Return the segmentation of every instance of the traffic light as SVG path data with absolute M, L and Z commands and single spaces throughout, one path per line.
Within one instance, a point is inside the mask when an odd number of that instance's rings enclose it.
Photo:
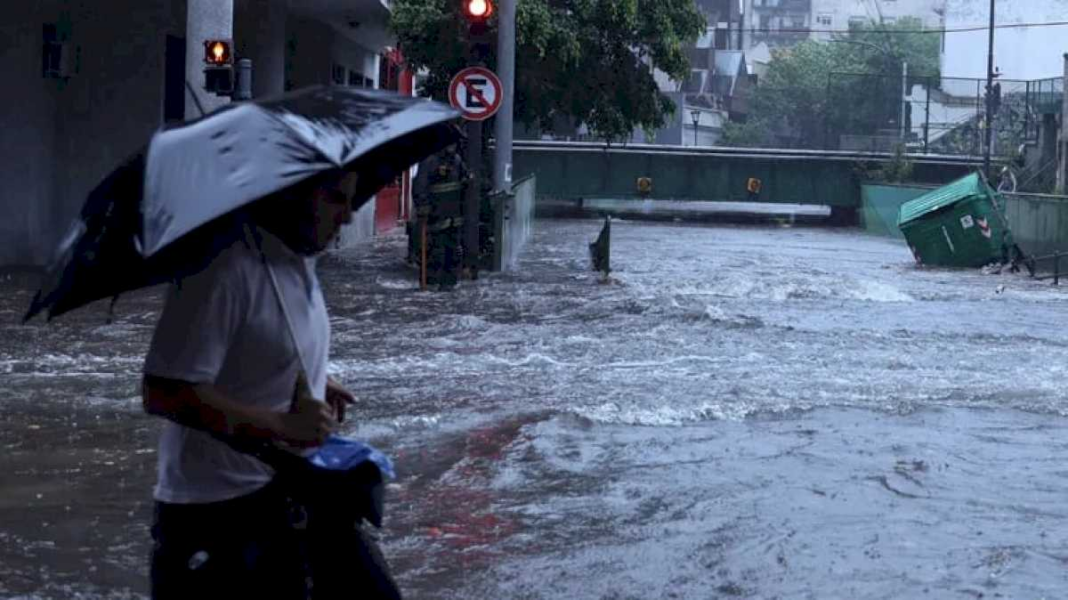
M 206 64 L 205 71 L 205 87 L 206 91 L 222 96 L 231 96 L 234 91 L 234 78 L 232 48 L 232 42 L 228 40 L 208 40 L 204 42 L 205 51 L 204 60 Z
M 485 60 L 491 50 L 491 41 L 488 35 L 488 20 L 494 11 L 493 0 L 461 0 L 463 17 L 469 23 L 468 34 L 468 40 L 471 45 L 472 58 L 477 61 Z
M 210 65 L 219 66 L 228 64 L 232 64 L 231 45 L 230 40 L 208 40 L 204 42 L 205 50 L 204 62 Z
M 462 0 L 463 4 L 463 11 L 466 18 L 472 23 L 481 22 L 485 22 L 492 14 L 494 9 L 492 0 Z

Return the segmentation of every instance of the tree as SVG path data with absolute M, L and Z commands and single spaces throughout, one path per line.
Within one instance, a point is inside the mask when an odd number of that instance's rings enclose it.
M 826 147 L 829 135 L 833 141 L 840 132 L 871 134 L 881 128 L 900 127 L 902 62 L 908 63 L 910 79 L 938 82 L 940 37 L 937 33 L 917 33 L 924 30 L 920 19 L 906 18 L 894 24 L 858 27 L 831 42 L 806 41 L 792 47 L 775 52 L 766 75 L 755 89 L 750 100 L 749 124 L 729 123 L 724 130 L 723 144 L 739 146 L 767 145 L 757 140 L 772 140 L 780 146 Z
M 693 0 L 517 0 L 517 29 L 515 118 L 527 125 L 550 131 L 557 120 L 565 119 L 574 126 L 585 124 L 595 136 L 610 140 L 627 138 L 635 128 L 657 129 L 675 108 L 672 102 L 661 94 L 653 75 L 652 65 L 678 81 L 690 76 L 686 50 L 705 29 L 705 21 Z M 422 93 L 444 101 L 450 79 L 457 71 L 470 64 L 467 53 L 467 26 L 460 12 L 460 0 L 393 0 L 392 28 L 407 62 L 412 68 L 429 70 Z M 489 37 L 495 40 L 496 22 L 491 17 Z M 487 56 L 487 66 L 494 69 L 496 58 Z

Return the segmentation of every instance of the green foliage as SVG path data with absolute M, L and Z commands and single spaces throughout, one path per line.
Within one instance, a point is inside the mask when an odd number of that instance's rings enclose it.
M 789 48 L 775 51 L 767 73 L 754 91 L 750 101 L 749 119 L 756 124 L 743 127 L 727 127 L 723 143 L 736 146 L 765 145 L 754 140 L 765 139 L 778 146 L 825 147 L 827 136 L 842 132 L 874 133 L 875 129 L 900 120 L 902 62 L 908 62 L 910 77 L 938 78 L 940 35 L 912 31 L 924 29 L 919 19 L 905 18 L 893 25 L 857 28 L 832 42 L 806 41 Z
M 729 122 L 724 125 L 722 134 L 721 143 L 727 146 L 760 148 L 774 146 L 776 142 L 772 126 L 766 121 L 755 118 L 751 118 L 744 122 Z
M 574 124 L 585 123 L 596 136 L 609 140 L 628 137 L 637 126 L 649 130 L 658 128 L 675 108 L 672 102 L 660 94 L 649 63 L 680 81 L 690 74 L 685 49 L 705 30 L 705 23 L 693 0 L 517 0 L 516 118 L 529 126 L 551 130 L 555 121 L 565 119 Z M 411 68 L 429 70 L 422 92 L 444 101 L 451 76 L 470 63 L 467 54 L 468 31 L 457 0 L 393 0 L 392 29 Z M 496 20 L 491 18 L 488 40 L 496 40 Z M 487 67 L 495 68 L 495 55 L 487 58 Z
M 836 43 L 854 54 L 853 59 L 866 67 L 863 72 L 900 74 L 902 60 L 908 63 L 910 75 L 938 78 L 940 74 L 940 61 L 941 33 L 917 33 L 927 31 L 921 19 L 907 16 L 893 24 L 867 25 L 853 29 L 849 34 Z
M 890 160 L 884 163 L 871 163 L 859 162 L 854 167 L 854 171 L 860 180 L 882 183 L 903 183 L 911 180 L 914 168 L 914 162 L 908 158 L 904 146 L 899 144 L 895 148 L 894 154 Z

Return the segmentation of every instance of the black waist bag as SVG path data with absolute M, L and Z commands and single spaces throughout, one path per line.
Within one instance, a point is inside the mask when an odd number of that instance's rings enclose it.
M 379 529 L 382 525 L 385 487 L 381 471 L 374 462 L 367 460 L 349 469 L 339 470 L 317 466 L 301 456 L 293 454 L 268 443 L 257 444 L 229 441 L 230 445 L 241 452 L 257 457 L 277 471 L 275 481 L 283 492 L 304 509 L 307 516 L 305 531 L 305 552 L 312 588 L 311 600 L 328 600 L 336 598 L 365 598 L 371 600 L 399 600 L 401 595 L 375 539 L 368 533 L 363 521 Z

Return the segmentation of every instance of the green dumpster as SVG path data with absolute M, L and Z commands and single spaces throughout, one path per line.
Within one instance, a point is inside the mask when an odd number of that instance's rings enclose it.
M 919 265 L 977 268 L 995 262 L 1008 262 L 1010 249 L 1015 247 L 1007 222 L 1001 211 L 998 195 L 976 172 L 901 205 L 897 223 Z

